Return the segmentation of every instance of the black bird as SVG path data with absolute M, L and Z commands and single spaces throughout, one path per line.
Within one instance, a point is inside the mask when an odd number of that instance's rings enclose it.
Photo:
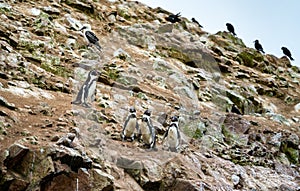
M 233 25 L 229 23 L 226 23 L 227 29 L 227 30 L 233 34 L 234 35 L 236 35 L 236 33 L 235 33 Z
M 92 32 L 90 27 L 89 25 L 85 25 L 79 30 L 82 31 L 85 38 L 88 43 L 91 44 L 95 45 L 98 50 L 101 51 L 102 51 L 102 47 L 100 46 L 98 37 Z
M 180 22 L 182 20 L 178 17 L 182 16 L 180 14 L 180 12 L 176 14 L 177 15 L 172 14 L 165 18 L 166 20 L 172 23 Z
M 199 22 L 194 18 L 190 19 L 193 20 L 191 21 L 195 23 L 201 28 L 203 28 L 203 26 L 199 24 Z
M 260 41 L 256 40 L 254 42 L 255 44 L 254 45 L 256 50 L 261 52 L 264 53 L 265 53 L 263 50 L 262 45 L 258 42 Z
M 291 52 L 289 51 L 290 50 L 285 47 L 281 47 L 282 50 L 284 54 L 288 57 L 289 57 L 290 60 L 294 60 L 292 57 Z

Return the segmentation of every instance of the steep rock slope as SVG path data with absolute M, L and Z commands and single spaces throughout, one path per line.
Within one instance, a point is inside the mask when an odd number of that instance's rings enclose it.
M 2 190 L 272 190 L 299 190 L 299 140 L 300 114 L 299 83 L 300 75 L 299 68 L 291 65 L 287 57 L 278 58 L 269 54 L 263 55 L 244 45 L 243 40 L 223 31 L 213 35 L 203 31 L 184 17 L 180 23 L 170 24 L 164 18 L 170 13 L 160 8 L 153 9 L 134 1 L 56 1 L 4 1 L 0 3 L 0 52 L 0 95 L 1 101 L 0 144 L 0 186 Z M 122 127 L 130 106 L 135 106 L 139 119 L 146 109 L 151 109 L 153 122 L 158 133 L 157 142 L 157 151 L 147 151 L 139 141 L 122 142 L 120 138 Z M 97 82 L 97 94 L 91 108 L 72 105 L 79 89 L 91 68 L 101 72 Z M 178 153 L 167 152 L 162 137 L 173 115 L 180 116 L 180 129 L 182 136 L 182 143 Z M 100 52 L 93 46 L 88 46 L 79 30 L 83 24 L 90 24 L 100 40 L 104 52 Z

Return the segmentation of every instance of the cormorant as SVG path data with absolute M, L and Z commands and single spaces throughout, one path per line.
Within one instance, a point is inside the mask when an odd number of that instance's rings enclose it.
M 229 23 L 226 23 L 227 29 L 227 30 L 233 34 L 234 35 L 236 35 L 236 33 L 235 33 L 233 25 Z
M 294 60 L 292 57 L 291 52 L 289 51 L 290 50 L 285 47 L 281 47 L 282 50 L 284 54 L 288 57 L 289 57 L 290 60 Z
M 194 18 L 190 19 L 193 20 L 191 21 L 195 23 L 201 28 L 203 28 L 203 26 L 199 24 L 199 22 Z
M 256 40 L 254 42 L 255 44 L 254 45 L 256 50 L 261 52 L 264 53 L 265 53 L 263 50 L 262 45 L 258 42 L 260 41 Z

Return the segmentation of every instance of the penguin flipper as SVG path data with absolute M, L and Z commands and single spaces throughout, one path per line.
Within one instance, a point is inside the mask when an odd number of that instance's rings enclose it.
M 125 130 L 129 121 L 130 117 L 126 117 L 128 118 L 125 120 L 121 134 L 122 141 L 126 140 L 125 139 Z
M 91 105 L 85 102 L 81 105 L 84 107 L 89 108 L 91 107 Z

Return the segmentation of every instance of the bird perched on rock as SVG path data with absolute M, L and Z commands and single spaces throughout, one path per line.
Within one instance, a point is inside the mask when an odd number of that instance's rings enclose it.
M 194 18 L 190 19 L 193 20 L 191 21 L 195 23 L 201 28 L 203 28 L 203 26 L 199 24 L 199 22 Z
M 290 60 L 294 60 L 292 57 L 291 53 L 288 48 L 284 47 L 281 47 L 282 50 L 284 54 L 288 57 L 289 57 Z
M 176 116 L 172 116 L 171 119 L 171 123 L 166 132 L 163 138 L 164 141 L 166 137 L 167 139 L 167 141 L 168 149 L 173 152 L 177 152 L 178 148 L 179 147 L 181 138 L 179 130 L 179 124 L 178 117 Z
M 99 75 L 99 72 L 95 70 L 91 70 L 88 74 L 88 76 L 86 80 L 80 89 L 75 100 L 70 103 L 78 105 L 81 104 L 85 107 L 90 107 L 90 105 L 88 102 L 88 101 L 92 102 L 95 98 L 96 86 L 97 79 Z
M 80 32 L 81 30 L 85 38 L 88 43 L 88 45 L 92 44 L 96 46 L 96 48 L 100 51 L 102 51 L 102 47 L 100 46 L 98 37 L 91 31 L 91 26 L 87 24 L 84 24 L 82 28 L 81 27 Z
M 177 15 L 172 14 L 165 18 L 166 20 L 172 23 L 180 22 L 182 20 L 178 17 L 182 16 L 180 14 L 180 12 L 176 14 Z
M 156 135 L 155 128 L 154 128 L 150 117 L 151 113 L 150 110 L 147 109 L 144 113 L 142 118 L 142 122 L 141 122 L 139 127 L 140 131 L 141 140 L 151 149 L 155 148 L 156 139 Z
M 125 121 L 121 135 L 122 141 L 129 137 L 133 142 L 135 135 L 136 132 L 137 134 L 139 131 L 138 123 L 136 115 L 136 111 L 134 107 L 130 107 L 129 111 L 129 115 L 127 117 Z
M 229 23 L 226 23 L 227 29 L 227 30 L 233 34 L 234 35 L 236 35 L 236 33 L 235 33 L 233 25 Z
M 254 42 L 255 44 L 254 45 L 256 50 L 261 52 L 264 53 L 265 53 L 263 50 L 262 45 L 258 42 L 260 41 L 256 40 Z

